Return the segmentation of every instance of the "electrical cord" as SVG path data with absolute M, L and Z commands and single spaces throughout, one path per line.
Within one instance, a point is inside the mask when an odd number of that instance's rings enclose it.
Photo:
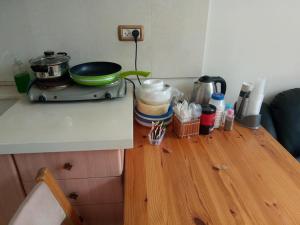
M 135 84 L 131 79 L 125 78 L 125 80 L 130 82 L 133 86 L 133 87 L 134 99 L 135 97 L 135 91 L 136 87 Z
M 133 30 L 132 33 L 133 38 L 134 36 L 135 48 L 135 71 L 137 71 L 137 60 L 138 56 L 137 51 L 138 50 L 137 39 L 139 35 L 139 31 L 137 30 Z M 141 85 L 141 83 L 140 79 L 138 75 L 136 75 L 137 78 L 140 85 Z
M 137 60 L 138 56 L 137 51 L 138 48 L 137 41 L 135 41 L 135 71 L 137 71 Z M 140 79 L 138 75 L 136 75 L 139 83 L 141 86 L 141 82 Z
M 135 46 L 135 71 L 137 71 L 137 39 L 139 35 L 139 31 L 137 30 L 133 30 L 132 33 L 133 38 L 134 36 Z M 136 99 L 136 97 L 135 93 L 136 87 L 135 83 L 130 79 L 129 78 L 125 78 L 126 81 L 130 82 L 133 86 L 134 99 Z M 138 75 L 136 75 L 139 83 L 141 86 L 141 82 Z

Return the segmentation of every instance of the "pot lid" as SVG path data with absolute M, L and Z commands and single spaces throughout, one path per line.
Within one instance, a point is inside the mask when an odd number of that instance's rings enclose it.
M 61 64 L 69 61 L 70 60 L 70 56 L 65 52 L 59 52 L 55 54 L 55 52 L 53 51 L 45 51 L 43 56 L 42 56 L 32 59 L 29 61 L 31 65 L 40 65 L 44 66 Z

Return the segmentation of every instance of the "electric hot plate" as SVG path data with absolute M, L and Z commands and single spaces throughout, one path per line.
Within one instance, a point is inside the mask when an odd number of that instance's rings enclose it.
M 37 102 L 59 102 L 76 101 L 99 100 L 108 100 L 116 98 L 125 97 L 127 89 L 126 82 L 123 78 L 108 85 L 102 86 L 82 86 L 77 84 L 72 81 L 66 83 L 54 85 L 50 85 L 46 83 L 41 82 L 37 83 L 33 83 L 28 92 L 28 96 L 30 101 Z

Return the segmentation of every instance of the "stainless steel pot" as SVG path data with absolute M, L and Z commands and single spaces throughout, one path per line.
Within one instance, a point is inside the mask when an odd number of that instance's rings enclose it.
M 36 78 L 39 79 L 53 79 L 61 77 L 67 74 L 69 69 L 69 63 L 70 57 L 67 53 L 63 52 L 59 52 L 55 54 L 54 51 L 45 51 L 43 56 L 37 57 L 39 58 L 31 59 L 29 62 L 31 66 L 31 68 L 35 73 Z

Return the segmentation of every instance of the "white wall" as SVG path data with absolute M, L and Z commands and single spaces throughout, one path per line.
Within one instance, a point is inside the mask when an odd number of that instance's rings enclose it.
M 253 81 L 260 76 L 265 76 L 267 79 L 267 99 L 280 91 L 300 86 L 300 0 L 228 0 L 224 1 L 218 0 L 210 0 L 210 7 L 204 65 L 203 73 L 222 75 L 226 80 L 230 89 L 227 96 L 230 101 L 236 100 L 242 81 Z
M 39 56 L 44 50 L 51 49 L 57 51 L 68 51 L 72 58 L 71 65 L 93 60 L 99 60 L 114 61 L 120 63 L 124 69 L 132 69 L 134 65 L 134 42 L 119 42 L 117 36 L 117 24 L 143 24 L 145 28 L 145 41 L 139 44 L 139 68 L 151 71 L 154 77 L 195 77 L 200 75 L 202 68 L 204 46 L 208 9 L 208 0 L 192 0 L 186 1 L 176 0 L 54 0 L 0 0 L 0 81 L 13 81 L 13 74 L 11 68 L 15 57 L 27 62 L 29 58 Z
M 121 63 L 125 69 L 133 68 L 133 43 L 118 42 L 116 28 L 118 24 L 143 24 L 145 28 L 145 41 L 139 45 L 139 68 L 151 70 L 155 77 L 197 77 L 201 75 L 201 69 L 204 74 L 224 76 L 228 84 L 227 100 L 234 101 L 237 97 L 242 81 L 253 81 L 260 76 L 267 76 L 267 99 L 280 91 L 295 87 L 300 87 L 300 0 L 210 0 L 210 8 L 203 65 L 202 60 L 208 3 L 208 0 L 190 0 L 186 1 L 174 0 L 47 0 L 0 0 L 0 80 L 12 80 L 11 65 L 15 56 L 25 61 L 31 57 L 39 55 L 44 49 L 64 50 L 69 51 L 72 57 L 72 64 L 90 60 L 111 60 Z M 167 79 L 168 83 L 172 84 L 190 94 L 194 79 L 184 79 Z

